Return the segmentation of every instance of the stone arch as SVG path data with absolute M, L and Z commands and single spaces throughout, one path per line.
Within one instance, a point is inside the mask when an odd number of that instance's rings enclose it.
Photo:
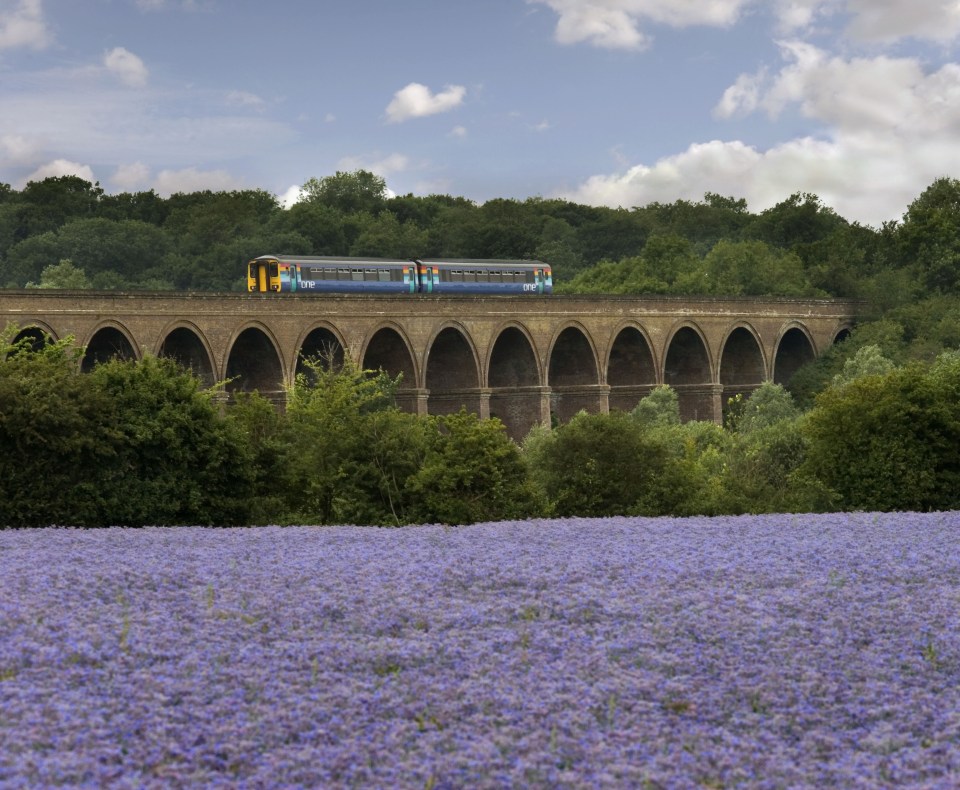
M 798 369 L 816 358 L 816 352 L 814 344 L 806 328 L 800 324 L 794 323 L 785 327 L 777 341 L 773 370 L 773 379 L 776 384 L 787 385 Z
M 269 329 L 261 324 L 251 324 L 235 334 L 229 347 L 226 359 L 226 389 L 228 393 L 256 391 L 262 395 L 278 402 L 283 401 L 285 376 L 279 345 Z
M 606 409 L 606 399 L 601 397 L 599 371 L 596 352 L 588 333 L 581 325 L 572 324 L 563 328 L 554 338 L 549 355 L 547 384 L 551 389 L 551 416 L 562 422 L 568 421 L 581 409 L 596 413 Z
M 460 325 L 445 325 L 434 335 L 428 347 L 425 365 L 425 384 L 428 391 L 428 411 L 432 414 L 447 414 L 459 411 L 461 407 L 478 415 L 482 414 L 478 356 L 468 334 Z
M 194 324 L 183 323 L 167 329 L 158 350 L 158 356 L 172 358 L 185 369 L 189 370 L 208 388 L 213 386 L 216 382 L 210 347 L 203 334 Z
M 657 385 L 657 369 L 651 343 L 645 332 L 640 326 L 631 324 L 620 328 L 617 332 L 611 345 L 606 368 L 606 381 L 610 388 L 609 401 L 609 409 L 631 410 Z
M 833 344 L 838 344 L 848 339 L 852 333 L 852 326 L 848 325 L 841 326 L 836 333 L 833 340 Z
M 719 367 L 719 378 L 722 389 L 721 398 L 722 408 L 726 409 L 729 400 L 738 396 L 747 397 L 762 384 L 766 377 L 766 367 L 761 342 L 755 330 L 750 325 L 742 324 L 732 329 L 723 341 Z
M 418 373 L 409 341 L 400 328 L 394 325 L 381 326 L 369 338 L 361 357 L 361 364 L 364 369 L 381 370 L 392 378 L 402 375 L 396 398 L 397 406 L 405 411 L 420 414 L 419 401 Z
M 317 325 L 298 340 L 294 369 L 295 375 L 304 374 L 310 382 L 315 379 L 315 375 L 309 366 L 304 363 L 306 359 L 317 359 L 325 370 L 332 366 L 336 369 L 342 368 L 346 354 L 344 342 L 339 334 L 332 326 L 324 325 Z
M 664 358 L 663 382 L 673 388 L 678 396 L 681 420 L 716 420 L 720 419 L 719 396 L 719 387 L 713 383 L 712 366 L 706 340 L 700 328 L 691 324 L 684 324 L 674 330 L 667 343 Z
M 81 363 L 81 372 L 91 372 L 96 365 L 104 363 L 112 359 L 129 360 L 138 360 L 140 355 L 135 342 L 127 329 L 117 322 L 109 322 L 101 325 L 93 332 L 85 345 L 85 349 Z
M 32 322 L 19 326 L 17 332 L 11 339 L 11 345 L 26 339 L 31 350 L 36 351 L 40 350 L 43 346 L 51 344 L 57 340 L 56 335 L 50 326 L 43 322 Z
M 487 365 L 487 379 L 490 390 L 490 416 L 499 418 L 505 424 L 508 435 L 518 440 L 524 437 L 532 427 L 549 417 L 549 403 L 545 411 L 541 373 L 534 342 L 526 329 L 519 324 L 510 324 L 500 328 L 492 345 Z

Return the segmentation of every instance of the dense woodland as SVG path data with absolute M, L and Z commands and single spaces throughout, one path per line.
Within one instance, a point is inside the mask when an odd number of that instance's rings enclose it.
M 679 422 L 674 392 L 661 386 L 629 413 L 579 416 L 554 430 L 537 429 L 518 447 L 495 420 L 482 422 L 467 414 L 422 419 L 391 407 L 396 382 L 346 365 L 338 371 L 319 366 L 295 385 L 283 414 L 254 394 L 229 405 L 167 359 L 108 363 L 82 377 L 69 343 L 11 346 L 12 328 L 0 345 L 0 525 L 198 523 L 452 523 L 543 515 L 680 514 L 857 509 L 941 509 L 960 505 L 960 180 L 938 179 L 908 207 L 901 221 L 870 228 L 844 220 L 813 195 L 796 194 L 770 209 L 753 214 L 742 200 L 708 193 L 703 200 L 610 210 L 547 199 L 472 201 L 447 195 L 390 197 L 382 179 L 363 170 L 307 181 L 303 200 L 287 210 L 267 191 L 111 195 L 75 176 L 32 182 L 19 191 L 0 184 L 0 287 L 216 290 L 244 289 L 245 261 L 264 253 L 406 257 L 536 258 L 552 264 L 556 291 L 571 293 L 842 297 L 863 300 L 863 320 L 849 338 L 794 375 L 788 390 L 767 383 L 748 400 L 728 404 L 726 425 Z

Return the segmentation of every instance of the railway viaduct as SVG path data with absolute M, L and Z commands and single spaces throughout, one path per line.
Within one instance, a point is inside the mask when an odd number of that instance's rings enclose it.
M 302 368 L 304 356 L 350 357 L 365 367 L 402 375 L 398 405 L 421 414 L 444 414 L 465 407 L 483 417 L 499 416 L 513 438 L 523 437 L 534 424 L 567 420 L 582 408 L 592 412 L 631 408 L 657 384 L 668 384 L 678 392 L 683 419 L 720 420 L 725 399 L 750 392 L 767 379 L 785 384 L 797 369 L 850 332 L 857 306 L 849 301 L 783 299 L 547 296 L 459 297 L 420 295 L 399 296 L 209 293 L 57 291 L 37 290 L 0 290 L 0 329 L 14 323 L 18 337 L 73 339 L 85 349 L 82 366 L 85 370 L 112 356 L 136 359 L 148 354 L 174 357 L 210 384 L 226 380 L 226 391 L 253 390 L 279 398 Z

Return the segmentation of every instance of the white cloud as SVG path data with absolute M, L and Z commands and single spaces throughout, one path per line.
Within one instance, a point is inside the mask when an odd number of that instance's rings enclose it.
M 39 153 L 39 149 L 35 139 L 23 135 L 13 134 L 0 135 L 0 161 L 8 165 L 27 165 L 35 161 Z
M 150 168 L 143 163 L 138 161 L 133 163 L 119 166 L 114 173 L 110 180 L 111 183 L 120 189 L 126 191 L 135 191 L 149 187 L 150 180 Z
M 714 113 L 717 117 L 728 118 L 740 114 L 748 114 L 756 109 L 759 102 L 760 91 L 766 78 L 766 70 L 764 69 L 756 74 L 751 75 L 745 74 L 740 75 L 734 84 L 726 89 L 719 104 L 714 108 Z
M 89 166 L 62 159 L 56 159 L 38 168 L 24 179 L 24 183 L 32 181 L 40 181 L 46 178 L 73 175 L 84 179 L 92 183 L 96 181 L 92 170 Z
M 464 138 L 468 136 L 468 132 L 467 128 L 461 125 L 457 125 L 449 133 L 451 137 L 460 138 Z
M 231 106 L 235 106 L 252 109 L 260 111 L 265 109 L 267 103 L 259 95 L 244 91 L 234 90 L 227 93 L 226 98 L 226 103 Z
M 280 195 L 278 197 L 279 202 L 283 208 L 289 208 L 300 201 L 303 196 L 303 191 L 301 186 L 297 185 L 293 185 Z
M 530 4 L 546 5 L 558 15 L 554 38 L 561 44 L 588 43 L 601 48 L 639 50 L 646 48 L 652 40 L 644 27 L 651 25 L 664 25 L 680 28 L 696 25 L 726 27 L 733 25 L 752 7 L 761 10 L 770 3 L 763 0 L 526 0 Z M 846 33 L 858 41 L 888 43 L 911 37 L 949 43 L 960 36 L 960 3 L 955 0 L 775 0 L 771 5 L 781 30 L 788 33 L 812 29 L 820 22 L 837 17 L 848 23 Z
M 856 38 L 871 41 L 893 41 L 908 36 L 946 42 L 955 39 L 960 33 L 960 4 L 954 0 L 933 0 L 925 3 L 915 0 L 847 0 L 847 6 L 854 16 L 848 32 Z
M 900 217 L 905 206 L 938 176 L 960 170 L 960 65 L 951 63 L 926 73 L 919 61 L 911 58 L 874 57 L 844 60 L 802 42 L 786 42 L 781 46 L 787 65 L 777 74 L 744 75 L 727 91 L 714 112 L 721 117 L 762 110 L 774 118 L 793 105 L 822 128 L 822 134 L 786 141 L 763 151 L 739 141 L 717 141 L 692 145 L 683 152 L 648 165 L 637 165 L 622 172 L 591 177 L 568 196 L 587 203 L 625 207 L 681 198 L 698 200 L 708 191 L 746 198 L 752 210 L 761 211 L 797 191 L 813 192 L 847 219 L 874 225 Z
M 136 5 L 143 11 L 147 12 L 163 10 L 170 7 L 178 7 L 186 11 L 201 11 L 209 9 L 211 6 L 210 0 L 180 0 L 180 3 L 173 0 L 135 0 Z
M 411 83 L 395 94 L 393 99 L 387 107 L 386 111 L 389 122 L 394 123 L 405 121 L 417 117 L 422 117 L 449 111 L 460 105 L 465 97 L 466 89 L 462 86 L 447 86 L 446 90 L 436 94 L 431 93 L 428 87 L 418 83 Z
M 531 3 L 548 5 L 558 16 L 554 37 L 561 45 L 588 42 L 596 46 L 611 49 L 642 49 L 649 45 L 651 38 L 640 28 L 644 22 L 679 27 L 702 25 L 727 27 L 737 21 L 743 8 L 754 0 L 526 0 Z
M 41 0 L 3 0 L 0 4 L 0 50 L 19 48 L 44 49 L 51 41 L 51 36 L 48 31 L 43 15 Z
M 910 37 L 947 43 L 960 36 L 960 4 L 954 0 L 778 0 L 776 9 L 783 29 L 787 31 L 803 30 L 812 27 L 820 20 L 841 15 L 848 23 L 846 33 L 854 39 L 864 42 L 889 43 Z
M 234 177 L 224 170 L 215 170 L 203 171 L 192 168 L 188 168 L 180 170 L 163 170 L 158 173 L 155 182 L 157 192 L 164 197 L 177 192 L 187 193 L 206 190 L 217 191 L 227 191 L 243 189 L 244 185 L 241 180 Z
M 376 155 L 368 157 L 345 157 L 338 161 L 338 170 L 349 171 L 364 169 L 385 178 L 389 175 L 407 170 L 410 166 L 409 158 L 397 152 L 384 157 Z
M 119 78 L 121 82 L 131 87 L 142 87 L 146 85 L 148 76 L 148 70 L 140 58 L 122 47 L 117 47 L 104 54 L 103 63 L 107 70 Z

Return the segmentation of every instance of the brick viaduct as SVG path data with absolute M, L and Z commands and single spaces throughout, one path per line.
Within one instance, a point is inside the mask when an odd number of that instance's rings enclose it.
M 302 356 L 346 353 L 366 367 L 403 375 L 398 401 L 402 409 L 439 415 L 465 407 L 481 416 L 499 416 L 515 439 L 523 436 L 536 423 L 568 419 L 579 410 L 630 409 L 657 384 L 669 384 L 678 392 L 683 419 L 720 420 L 727 397 L 749 393 L 766 379 L 784 384 L 799 367 L 848 333 L 855 319 L 855 304 L 845 301 L 776 299 L 548 296 L 544 297 L 475 297 L 334 295 L 0 290 L 0 329 L 11 323 L 19 327 L 19 336 L 64 338 L 71 335 L 85 350 L 83 369 L 114 355 L 137 359 L 146 354 L 175 357 L 209 383 L 227 380 L 227 391 L 254 390 L 280 395 L 302 368 Z

